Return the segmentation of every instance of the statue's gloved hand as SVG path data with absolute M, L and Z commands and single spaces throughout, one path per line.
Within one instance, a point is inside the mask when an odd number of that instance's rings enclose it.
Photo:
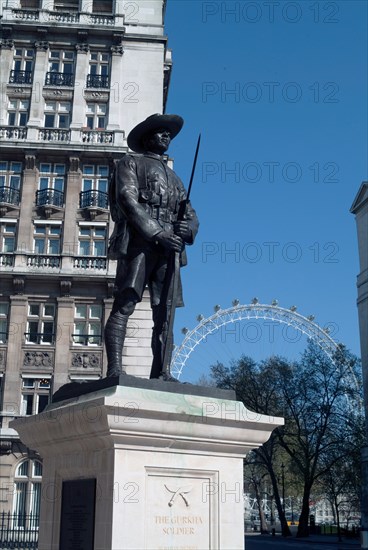
M 179 221 L 174 223 L 174 230 L 175 234 L 181 238 L 184 242 L 191 243 L 192 241 L 192 234 L 191 230 L 187 221 Z
M 183 242 L 179 235 L 166 231 L 162 231 L 155 236 L 156 243 L 160 245 L 166 249 L 173 252 L 181 252 L 183 248 Z

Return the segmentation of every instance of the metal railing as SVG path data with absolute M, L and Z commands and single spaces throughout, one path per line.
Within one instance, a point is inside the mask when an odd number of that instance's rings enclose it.
M 20 199 L 20 193 L 18 189 L 11 187 L 7 187 L 3 186 L 5 187 L 0 187 L 0 203 L 4 203 L 16 205 L 19 205 Z
M 45 81 L 45 85 L 64 86 L 73 86 L 74 82 L 74 76 L 73 74 L 57 72 L 47 72 L 46 75 Z
M 60 191 L 50 188 L 45 189 L 36 191 L 36 206 L 42 206 L 51 205 L 59 207 L 63 207 L 64 201 L 64 193 Z
M 35 514 L 24 514 L 5 512 L 0 512 L 0 549 L 28 549 L 37 550 L 38 546 L 39 524 L 39 515 Z
M 11 70 L 10 73 L 9 83 L 12 84 L 31 84 L 32 82 L 32 71 L 20 70 Z
M 80 208 L 97 207 L 105 209 L 108 209 L 108 193 L 97 190 L 89 190 L 80 193 Z
M 96 345 L 100 346 L 101 344 L 102 338 L 102 334 L 98 335 L 78 334 L 72 334 L 72 336 L 74 344 L 77 344 L 85 346 L 92 345 Z
M 43 333 L 25 332 L 24 335 L 27 343 L 36 344 L 38 345 L 43 344 L 54 344 L 55 333 Z
M 91 74 L 87 75 L 87 88 L 109 88 L 109 78 L 108 76 L 100 75 L 94 75 Z

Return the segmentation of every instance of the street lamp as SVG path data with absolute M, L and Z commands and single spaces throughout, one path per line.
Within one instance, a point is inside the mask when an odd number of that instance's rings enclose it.
M 285 467 L 283 463 L 281 464 L 282 476 L 282 492 L 283 510 L 285 516 L 285 475 L 284 471 Z

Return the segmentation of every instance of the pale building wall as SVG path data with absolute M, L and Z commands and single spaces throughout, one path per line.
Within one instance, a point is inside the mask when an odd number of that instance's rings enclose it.
M 106 374 L 106 354 L 103 345 L 80 345 L 73 342 L 75 304 L 99 304 L 102 308 L 102 323 L 106 322 L 113 303 L 113 286 L 116 262 L 107 260 L 99 268 L 78 266 L 78 233 L 80 227 L 97 223 L 111 236 L 113 225 L 107 208 L 80 208 L 80 195 L 82 190 L 83 164 L 109 165 L 110 169 L 127 149 L 126 138 L 131 129 L 150 114 L 163 111 L 167 95 L 167 79 L 171 64 L 163 60 L 170 58 L 163 26 L 164 1 L 160 0 L 115 1 L 115 13 L 100 15 L 92 13 L 92 0 L 80 0 L 80 13 L 56 12 L 54 0 L 41 0 L 38 9 L 23 10 L 20 0 L 7 0 L 1 3 L 4 31 L 0 49 L 0 138 L 1 160 L 23 164 L 20 204 L 0 202 L 0 219 L 18 224 L 15 252 L 7 255 L 0 247 L 0 300 L 9 303 L 8 326 L 9 332 L 6 342 L 0 344 L 0 375 L 2 382 L 1 426 L 0 511 L 13 510 L 13 493 L 7 489 L 12 486 L 15 467 L 28 454 L 14 430 L 8 429 L 11 419 L 21 415 L 22 383 L 28 377 L 46 377 L 51 383 L 52 392 L 68 381 L 98 378 Z M 129 374 L 148 377 L 150 369 L 152 316 L 147 293 L 130 320 L 124 351 L 123 364 Z M 56 308 L 56 338 L 53 344 L 31 344 L 26 342 L 28 308 L 30 301 L 54 303 Z M 36 194 L 39 188 L 41 163 L 64 164 L 66 168 L 63 205 L 59 206 L 46 202 L 38 207 L 36 203 Z M 34 222 L 55 224 L 62 229 L 61 248 L 58 263 L 52 267 L 45 253 L 45 264 L 40 263 L 34 248 Z M 45 76 L 49 69 L 49 49 L 74 51 L 74 86 L 45 86 Z M 90 68 L 90 53 L 98 51 L 110 54 L 110 83 L 108 88 L 87 88 L 86 81 Z M 58 101 L 72 103 L 69 128 L 48 132 L 44 131 L 45 103 Z M 32 82 L 9 83 L 16 48 L 32 48 L 35 52 Z M 8 99 L 30 100 L 29 118 L 26 126 L 15 130 L 8 126 Z M 104 132 L 86 130 L 86 104 L 101 102 L 108 106 L 107 126 Z
M 363 376 L 366 428 L 366 445 L 362 452 L 362 494 L 361 498 L 362 510 L 362 521 L 361 548 L 368 549 L 368 182 L 363 182 L 360 188 L 352 206 L 351 211 L 356 217 L 360 268 L 360 272 L 357 278 L 358 299 L 357 300 L 360 334 L 361 356 Z

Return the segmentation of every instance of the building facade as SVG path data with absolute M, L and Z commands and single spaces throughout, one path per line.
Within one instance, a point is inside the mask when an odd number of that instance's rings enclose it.
M 0 144 L 1 150 L 0 173 L 0 318 L 1 444 L 0 510 L 21 513 L 38 513 L 42 474 L 42 461 L 32 451 L 24 447 L 9 423 L 13 418 L 41 412 L 49 401 L 51 394 L 66 382 L 97 379 L 105 375 L 106 358 L 103 346 L 103 327 L 111 309 L 116 264 L 107 259 L 107 242 L 113 228 L 109 215 L 107 185 L 115 161 L 127 151 L 126 136 L 136 124 L 153 113 L 164 113 L 171 70 L 171 58 L 164 32 L 165 0 L 2 0 L 2 34 L 0 54 Z M 146 296 L 131 319 L 124 355 L 125 366 L 130 374 L 147 377 L 151 360 L 150 343 L 152 323 L 148 298 Z
M 363 379 L 366 428 L 366 444 L 362 451 L 362 519 L 361 548 L 368 549 L 368 182 L 363 182 L 361 185 L 350 210 L 355 216 L 357 229 L 359 256 L 360 272 L 357 278 L 357 282 L 358 296 L 357 301 L 360 332 L 361 356 L 362 363 Z

